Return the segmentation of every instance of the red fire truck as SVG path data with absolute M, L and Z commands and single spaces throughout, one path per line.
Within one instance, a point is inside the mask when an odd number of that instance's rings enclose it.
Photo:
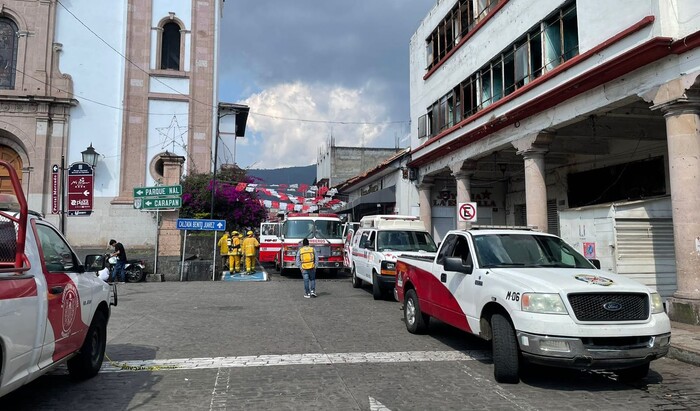
M 297 268 L 295 262 L 297 251 L 303 239 L 307 238 L 318 254 L 319 260 L 318 269 L 328 269 L 332 274 L 337 274 L 338 270 L 343 268 L 343 251 L 344 243 L 342 235 L 343 225 L 338 215 L 327 213 L 289 213 L 282 224 L 280 235 L 281 247 L 275 258 L 275 266 L 282 275 L 288 270 Z

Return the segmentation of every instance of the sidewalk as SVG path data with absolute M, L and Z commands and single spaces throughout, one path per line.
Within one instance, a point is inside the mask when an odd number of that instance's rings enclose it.
M 668 357 L 694 365 L 700 366 L 700 326 L 687 325 L 682 323 L 672 322 L 671 347 L 669 351 Z

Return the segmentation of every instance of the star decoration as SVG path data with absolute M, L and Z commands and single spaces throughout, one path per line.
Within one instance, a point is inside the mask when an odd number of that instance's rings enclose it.
M 176 145 L 182 147 L 186 152 L 186 143 L 184 138 L 182 137 L 188 135 L 188 127 L 183 127 L 179 125 L 177 118 L 174 114 L 169 126 L 165 127 L 155 127 L 156 131 L 163 137 L 161 149 L 165 149 L 168 145 L 172 145 L 172 151 L 174 154 Z

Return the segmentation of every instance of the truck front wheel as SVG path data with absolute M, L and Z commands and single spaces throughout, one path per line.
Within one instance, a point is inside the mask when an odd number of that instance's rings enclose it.
M 422 334 L 426 332 L 430 318 L 428 315 L 421 312 L 417 295 L 415 290 L 407 290 L 404 301 L 404 318 L 407 329 L 410 333 L 417 334 Z
M 106 346 L 106 331 L 107 321 L 105 316 L 101 311 L 97 311 L 95 314 L 83 344 L 78 353 L 67 362 L 69 373 L 72 378 L 79 379 L 85 379 L 93 377 L 99 372 L 104 358 Z
M 372 276 L 372 292 L 374 300 L 378 300 L 382 299 L 383 295 L 377 276 L 376 272 L 373 271 Z
M 500 314 L 494 314 L 491 320 L 491 324 L 493 332 L 493 352 L 494 374 L 495 380 L 500 383 L 519 383 L 519 372 L 520 354 L 514 330 L 507 318 Z
M 357 277 L 356 268 L 354 264 L 352 267 L 352 287 L 355 288 L 360 288 L 362 285 L 362 280 Z

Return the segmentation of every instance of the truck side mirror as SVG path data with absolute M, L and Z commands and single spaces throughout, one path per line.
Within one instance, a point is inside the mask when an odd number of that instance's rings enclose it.
M 84 267 L 85 271 L 99 271 L 105 268 L 105 259 L 103 255 L 96 254 L 94 255 L 86 255 L 85 260 Z
M 590 262 L 594 265 L 596 269 L 601 269 L 601 267 L 600 260 L 596 259 L 589 259 Z
M 443 263 L 444 269 L 447 271 L 451 271 L 460 272 L 466 274 L 471 274 L 473 270 L 473 264 L 463 264 L 462 259 L 458 257 L 445 257 Z

